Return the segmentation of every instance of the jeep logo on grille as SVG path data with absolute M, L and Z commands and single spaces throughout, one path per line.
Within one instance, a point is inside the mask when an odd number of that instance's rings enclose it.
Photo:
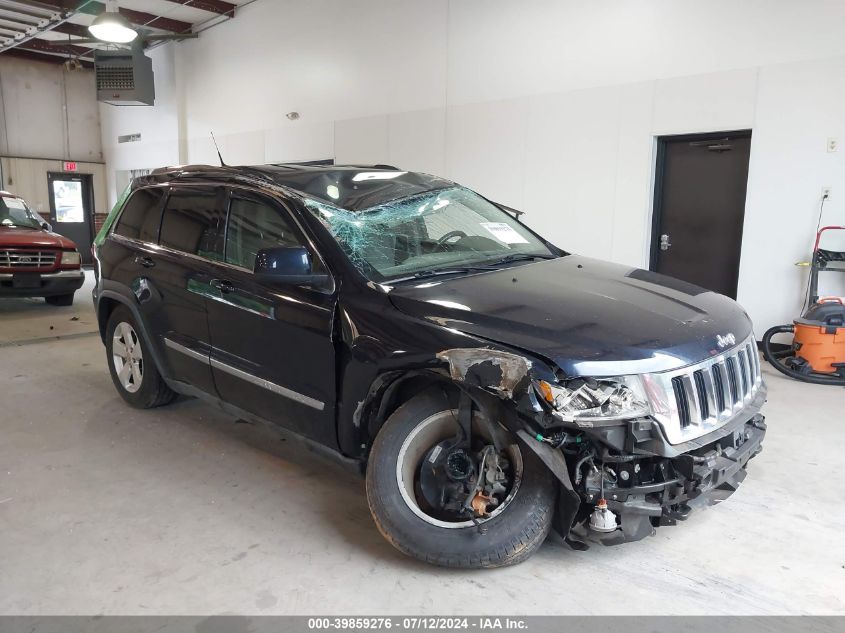
M 736 339 L 734 333 L 728 333 L 724 335 L 717 335 L 716 340 L 717 340 L 717 344 L 720 349 L 723 349 L 736 343 Z

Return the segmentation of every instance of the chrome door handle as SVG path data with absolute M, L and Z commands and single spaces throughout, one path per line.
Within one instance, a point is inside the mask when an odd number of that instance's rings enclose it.
M 228 280 L 212 279 L 210 283 L 211 286 L 223 293 L 228 293 L 233 291 L 234 287 L 231 282 L 227 281 Z
M 151 268 L 155 266 L 155 262 L 149 257 L 135 256 L 134 263 L 143 267 L 147 268 Z
M 670 236 L 667 234 L 662 234 L 660 237 L 660 249 L 663 251 L 667 251 L 672 245 L 670 241 Z

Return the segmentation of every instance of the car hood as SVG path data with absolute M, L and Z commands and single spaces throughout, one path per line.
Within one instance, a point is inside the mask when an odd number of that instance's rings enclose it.
M 58 234 L 42 230 L 33 230 L 33 229 L 0 227 L 0 248 L 11 248 L 15 247 L 30 248 L 34 247 L 64 249 L 73 249 L 77 247 L 74 242 Z
M 605 376 L 667 371 L 695 363 L 722 352 L 716 338 L 732 334 L 738 344 L 751 335 L 751 322 L 740 306 L 727 297 L 664 275 L 571 254 L 561 258 L 516 266 L 507 269 L 442 280 L 436 278 L 413 285 L 399 285 L 390 290 L 391 301 L 400 311 L 465 333 L 534 354 L 552 362 L 569 375 Z

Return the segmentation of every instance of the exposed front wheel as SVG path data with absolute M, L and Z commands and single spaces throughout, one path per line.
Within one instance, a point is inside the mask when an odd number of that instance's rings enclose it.
M 417 396 L 400 407 L 387 421 L 373 444 L 367 471 L 367 497 L 372 514 L 380 531 L 398 550 L 421 560 L 446 567 L 469 568 L 499 567 L 518 563 L 527 558 L 539 548 L 550 530 L 556 491 L 553 477 L 533 452 L 520 446 L 512 436 L 503 430 L 496 430 L 501 450 L 497 450 L 489 429 L 477 411 L 472 417 L 470 439 L 466 440 L 456 403 L 447 401 L 445 394 L 434 391 Z

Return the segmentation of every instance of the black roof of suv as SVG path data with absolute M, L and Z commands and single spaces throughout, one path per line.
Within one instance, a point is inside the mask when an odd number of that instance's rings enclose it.
M 388 165 L 307 165 L 280 164 L 240 167 L 196 165 L 163 168 L 154 171 L 149 175 L 141 178 L 139 182 L 188 181 L 198 179 L 213 179 L 223 182 L 253 180 L 274 184 L 310 197 L 353 211 L 358 211 L 389 200 L 418 194 L 455 185 L 452 181 L 418 172 L 406 172 Z M 331 185 L 336 186 L 341 194 L 338 198 L 329 197 L 326 190 Z M 361 179 L 362 174 L 390 176 L 388 178 Z

